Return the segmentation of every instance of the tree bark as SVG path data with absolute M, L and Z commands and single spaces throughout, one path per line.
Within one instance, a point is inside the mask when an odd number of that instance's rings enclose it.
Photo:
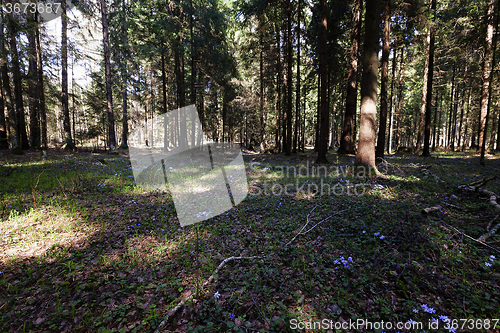
M 353 30 L 351 38 L 351 43 L 349 67 L 345 112 L 341 138 L 340 142 L 340 146 L 338 150 L 338 154 L 355 154 L 354 143 L 354 135 L 355 119 L 357 104 L 357 83 L 358 61 L 359 46 L 361 31 L 361 17 L 363 2 L 362 0 L 355 0 L 353 8 Z
M 361 82 L 361 108 L 358 150 L 354 165 L 366 167 L 371 171 L 372 169 L 377 173 L 375 162 L 375 135 L 376 119 L 378 63 L 379 41 L 379 37 L 380 5 L 378 1 L 368 1 L 366 6 L 364 51 L 363 62 L 363 70 Z
M 4 32 L 3 15 L 2 18 L 2 23 L 0 27 L 0 43 L 1 65 L 2 85 L 4 101 L 7 112 L 5 115 L 6 117 L 6 132 L 8 140 L 9 147 L 13 152 L 22 153 L 22 150 L 20 149 L 18 137 L 18 130 L 16 112 L 14 108 L 11 86 L 10 85 L 10 79 L 8 74 L 7 61 L 7 57 L 8 51 L 4 42 Z
M 110 56 L 109 45 L 109 39 L 107 17 L 107 12 L 105 0 L 101 0 L 102 25 L 103 29 L 103 43 L 105 66 L 105 75 L 107 102 L 108 128 L 108 146 L 109 152 L 114 153 L 116 150 L 116 141 L 115 128 L 112 97 L 111 80 Z
M 301 120 L 300 103 L 300 33 L 301 11 L 301 0 L 298 0 L 297 19 L 296 29 L 297 43 L 297 61 L 296 59 L 297 64 L 296 91 L 296 105 L 295 121 L 294 136 L 292 153 L 296 153 L 298 148 L 298 140 L 300 124 Z
M 381 63 L 381 81 L 380 104 L 380 112 L 379 127 L 376 151 L 376 157 L 383 157 L 384 155 L 385 142 L 388 107 L 388 92 L 389 70 L 390 35 L 391 4 L 391 0 L 386 0 L 385 4 L 383 40 Z
M 292 47 L 291 14 L 291 1 L 287 0 L 287 6 L 286 10 L 287 14 L 287 74 L 287 109 L 286 107 L 287 120 L 286 124 L 287 130 L 287 140 L 286 146 L 285 155 L 289 156 L 291 154 L 292 138 L 292 74 Z
M 47 126 L 46 113 L 45 96 L 44 89 L 43 66 L 42 51 L 41 47 L 40 38 L 40 31 L 37 25 L 36 34 L 36 54 L 38 74 L 38 85 L 39 109 L 40 125 L 41 145 L 43 149 L 48 149 Z

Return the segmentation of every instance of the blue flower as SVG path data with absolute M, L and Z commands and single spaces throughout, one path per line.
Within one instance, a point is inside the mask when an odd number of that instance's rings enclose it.
M 380 236 L 381 241 L 382 240 L 386 237 L 382 235 L 383 236 Z
M 487 262 L 485 262 L 485 266 L 490 267 L 492 266 L 491 263 Z
M 375 234 L 374 232 L 374 236 L 379 236 L 380 234 L 380 232 L 376 232 Z
M 214 294 L 214 298 L 217 299 L 220 297 L 220 293 L 218 291 Z
M 440 315 L 439 318 L 440 319 L 444 322 L 447 322 L 451 320 L 447 317 L 448 316 L 443 315 Z
M 419 312 L 418 309 L 414 309 L 412 310 L 414 313 L 418 313 Z
M 229 314 L 229 319 L 232 321 L 234 321 L 235 317 L 234 313 L 233 315 L 232 313 L 230 316 Z

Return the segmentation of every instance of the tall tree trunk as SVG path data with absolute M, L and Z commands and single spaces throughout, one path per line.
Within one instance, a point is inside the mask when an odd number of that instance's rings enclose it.
M 432 150 L 434 153 L 436 146 L 436 136 L 439 136 L 439 133 L 436 132 L 438 123 L 438 112 L 439 100 L 441 96 L 438 90 L 438 94 L 436 94 L 436 105 L 434 111 L 434 116 L 433 133 Z
M 414 154 L 418 154 L 420 151 L 422 145 L 425 122 L 426 99 L 428 94 L 427 91 L 428 87 L 428 83 L 427 81 L 429 76 L 428 71 L 429 73 L 429 54 L 431 37 L 432 31 L 430 24 L 427 28 L 426 43 L 426 47 L 427 51 L 424 68 L 422 88 L 422 95 L 420 107 L 420 114 L 418 126 L 417 138 L 417 142 L 414 150 Z
M 319 52 L 320 60 L 319 64 L 320 80 L 320 122 L 318 148 L 318 154 L 316 163 L 328 163 L 326 156 L 327 152 L 328 144 L 329 118 L 329 111 L 327 103 L 327 25 L 328 4 L 326 0 L 320 0 L 321 8 L 321 13 L 319 35 Z
M 16 107 L 17 129 L 17 142 L 19 142 L 19 146 L 24 150 L 29 149 L 29 145 L 26 128 L 25 119 L 23 99 L 22 84 L 20 69 L 19 57 L 17 48 L 15 23 L 11 19 L 9 28 L 10 32 L 10 48 L 12 60 L 12 66 L 14 86 L 15 103 Z
M 102 25 L 103 31 L 103 43 L 105 66 L 105 77 L 107 97 L 107 104 L 108 126 L 108 144 L 109 152 L 114 153 L 116 150 L 116 142 L 115 127 L 112 98 L 111 79 L 110 57 L 109 44 L 109 39 L 107 17 L 107 12 L 105 0 L 101 0 Z
M 291 19 L 292 21 L 291 12 L 291 1 L 287 0 L 287 6 L 286 10 L 287 20 L 287 46 L 286 50 L 287 56 L 287 97 L 286 120 L 287 134 L 285 154 L 290 155 L 291 154 L 292 138 L 292 74 L 292 42 Z
M 375 133 L 376 119 L 378 63 L 379 39 L 380 3 L 377 1 L 368 1 L 366 6 L 364 47 L 363 52 L 363 70 L 361 82 L 361 107 L 359 137 L 358 150 L 355 161 L 355 166 L 363 166 L 373 170 L 377 173 L 375 162 Z
M 281 139 L 280 135 L 281 125 L 281 38 L 280 36 L 281 32 L 278 24 L 276 24 L 277 46 L 276 74 L 276 82 L 277 80 L 276 87 L 276 122 L 275 143 L 276 147 L 275 150 L 276 154 L 281 152 Z
M 404 64 L 404 49 L 403 47 L 401 51 L 400 62 L 400 67 L 398 81 L 398 92 L 397 99 L 398 103 L 397 107 L 395 111 L 396 115 L 396 127 L 395 140 L 394 145 L 396 153 L 397 152 L 399 148 L 400 138 L 400 129 L 401 115 L 402 105 L 403 75 L 405 62 Z
M 453 105 L 455 89 L 456 89 L 455 82 L 455 67 L 453 67 L 453 71 L 451 83 L 450 97 L 450 101 L 449 105 L 450 105 L 449 111 L 448 124 L 447 129 L 446 146 L 447 150 L 450 147 L 451 143 L 452 131 Z
M 68 74 L 67 70 L 68 66 L 68 49 L 67 24 L 66 2 L 62 1 L 61 4 L 62 11 L 61 20 L 62 24 L 61 39 L 61 68 L 62 72 L 61 77 L 61 88 L 62 92 L 61 99 L 62 103 L 63 121 L 63 126 L 65 145 L 65 149 L 73 150 L 75 148 L 72 137 L 70 122 L 69 108 L 68 91 Z M 101 0 L 101 3 L 104 4 L 104 0 Z M 108 55 L 109 58 L 109 52 Z
M 128 93 L 127 89 L 128 83 L 127 75 L 128 77 L 126 61 L 127 57 L 126 57 L 128 45 L 127 31 L 126 18 L 126 9 L 125 2 L 126 1 L 122 0 L 122 23 L 121 27 L 122 41 L 123 44 L 120 57 L 121 57 L 120 72 L 121 77 L 122 107 L 122 131 L 120 149 L 128 149 L 128 131 L 129 133 L 128 124 Z
M 490 107 L 492 84 L 492 73 L 495 66 L 495 44 L 493 35 L 496 27 L 498 27 L 498 18 L 496 24 L 494 23 L 495 19 L 494 17 L 495 11 L 495 0 L 491 0 L 488 6 L 487 19 L 487 26 L 485 42 L 485 49 L 482 80 L 482 88 L 480 108 L 480 125 L 479 136 L 480 164 L 484 166 L 484 160 L 486 140 L 486 135 L 487 125 Z
M 460 123 L 458 131 L 458 137 L 457 148 L 459 149 L 461 148 L 462 136 L 462 129 L 464 121 L 464 113 L 465 103 L 467 92 L 467 88 L 465 84 L 466 83 L 463 83 L 462 88 L 462 97 L 460 107 Z M 467 77 L 468 71 L 468 65 L 467 61 L 465 62 L 464 77 Z
M 297 61 L 296 59 L 297 64 L 296 91 L 296 102 L 295 124 L 294 133 L 293 148 L 292 153 L 296 153 L 298 148 L 298 140 L 300 124 L 301 120 L 300 101 L 300 33 L 301 11 L 301 0 L 298 0 L 297 19 L 296 29 L 297 43 Z
M 432 22 L 430 28 L 430 37 L 428 49 L 428 63 L 427 94 L 426 99 L 425 122 L 424 145 L 422 156 L 430 156 L 430 128 L 431 124 L 432 104 L 432 94 L 433 76 L 434 54 L 434 45 L 435 41 L 434 22 Z M 436 6 L 436 0 L 431 0 L 431 11 L 435 16 Z
M 38 81 L 37 56 L 36 33 L 38 26 L 37 13 L 29 15 L 28 20 L 30 31 L 28 32 L 29 48 L 29 76 L 30 98 L 30 145 L 34 148 L 40 148 L 40 136 L 39 113 L 39 104 Z
M 264 105 L 265 101 L 264 90 L 264 76 L 263 53 L 264 53 L 263 49 L 264 45 L 263 40 L 263 23 L 262 21 L 263 19 L 261 15 L 259 18 L 259 71 L 260 91 L 259 102 L 260 114 L 260 131 L 259 135 L 260 145 L 260 151 L 264 152 L 266 148 L 265 139 L 265 132 L 264 111 Z
M 164 115 L 167 111 L 167 79 L 166 72 L 165 59 L 165 55 L 166 49 L 164 48 L 161 52 L 161 61 L 162 83 L 162 110 Z M 165 151 L 168 151 L 169 144 L 168 135 L 168 127 L 167 129 L 168 124 L 165 122 L 163 126 L 164 126 L 164 147 L 163 147 Z
M 390 37 L 391 2 L 393 0 L 386 0 L 385 4 L 383 40 L 381 63 L 381 81 L 380 104 L 380 112 L 379 127 L 376 151 L 376 157 L 383 157 L 384 155 L 385 142 L 388 107 L 388 92 L 389 70 Z
M 35 38 L 36 38 L 36 57 L 38 73 L 38 82 L 37 80 L 38 87 L 39 107 L 40 127 L 41 141 L 41 145 L 43 149 L 48 149 L 47 124 L 46 115 L 45 96 L 44 89 L 43 66 L 42 51 L 41 47 L 39 26 L 37 26 Z
M 350 60 L 349 63 L 345 112 L 342 133 L 338 153 L 343 154 L 355 154 L 354 143 L 355 137 L 354 132 L 357 103 L 357 83 L 358 61 L 359 46 L 361 33 L 361 17 L 363 2 L 362 0 L 355 0 L 353 8 L 353 28 L 351 38 Z
M 7 125 L 6 116 L 9 114 L 4 112 L 7 110 L 6 105 L 5 95 L 3 89 L 3 81 L 0 75 L 0 149 L 8 149 L 9 147 Z M 1 37 L 0 46 L 1 44 L 0 53 L 0 64 L 6 65 L 6 59 L 3 47 L 3 17 L 2 15 L 0 23 L 0 39 Z
M 11 86 L 10 85 L 10 79 L 8 74 L 7 61 L 7 57 L 8 51 L 4 42 L 4 32 L 3 15 L 2 20 L 0 28 L 0 44 L 1 64 L 2 86 L 5 105 L 7 109 L 6 118 L 6 132 L 8 139 L 9 147 L 12 152 L 22 153 L 20 146 L 18 131 L 16 112 L 14 108 Z
M 390 101 L 389 112 L 390 113 L 388 118 L 389 120 L 389 136 L 387 142 L 387 154 L 391 154 L 393 137 L 393 131 L 394 105 L 394 101 L 395 95 L 394 97 L 395 85 L 396 75 L 397 53 L 397 44 L 396 41 L 393 50 L 392 72 Z

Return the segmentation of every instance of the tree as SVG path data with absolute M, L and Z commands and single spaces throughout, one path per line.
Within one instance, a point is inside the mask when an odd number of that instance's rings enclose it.
M 67 12 L 67 5 L 65 1 L 61 1 L 61 6 L 62 11 L 61 18 L 62 26 L 61 35 L 61 89 L 62 93 L 61 98 L 62 103 L 63 119 L 63 128 L 65 139 L 65 149 L 74 150 L 75 148 L 74 143 L 72 137 L 70 121 L 69 109 L 68 90 L 68 74 L 67 70 L 68 66 L 68 42 L 67 29 L 68 21 L 66 10 Z
M 422 156 L 426 157 L 430 156 L 430 139 L 431 135 L 430 128 L 431 124 L 432 104 L 432 92 L 433 82 L 434 60 L 434 47 L 435 39 L 434 26 L 433 22 L 429 28 L 430 32 L 430 36 L 428 42 L 428 55 L 426 63 L 428 64 L 427 75 L 427 89 L 425 117 L 425 130 L 424 147 L 423 151 Z M 435 15 L 436 7 L 436 0 L 431 0 L 431 13 Z M 417 143 L 417 148 L 419 147 Z
M 378 63 L 380 7 L 379 1 L 367 1 L 365 19 L 365 35 L 363 54 L 363 69 L 361 83 L 361 108 L 359 134 L 358 150 L 355 161 L 355 165 L 366 167 L 373 170 L 377 173 L 375 162 L 375 133 L 376 119 Z
M 320 0 L 320 6 L 321 14 L 319 32 L 319 73 L 321 82 L 320 85 L 320 126 L 319 130 L 318 153 L 316 163 L 328 163 L 326 156 L 328 145 L 329 121 L 329 111 L 327 103 L 327 20 L 328 8 L 326 0 Z
M 116 140 L 114 118 L 112 97 L 111 80 L 110 54 L 109 47 L 108 24 L 107 21 L 107 12 L 105 0 L 101 0 L 102 27 L 103 29 L 103 43 L 105 66 L 105 74 L 106 90 L 107 104 L 108 126 L 108 146 L 109 152 L 114 153 L 116 150 Z
M 355 154 L 354 143 L 354 119 L 356 114 L 357 102 L 357 83 L 358 61 L 359 46 L 361 33 L 361 17 L 363 0 L 355 0 L 353 8 L 353 28 L 351 38 L 351 43 L 349 67 L 347 86 L 346 101 L 345 112 L 342 133 L 339 150 L 337 151 L 341 154 Z
M 388 106 L 388 99 L 389 63 L 390 41 L 390 35 L 391 3 L 392 0 L 385 0 L 384 23 L 382 52 L 381 63 L 382 70 L 381 73 L 381 81 L 380 104 L 380 111 L 379 128 L 376 152 L 377 157 L 384 157 L 385 140 Z
M 494 65 L 494 53 L 493 36 L 495 28 L 494 25 L 495 1 L 491 0 L 488 5 L 488 9 L 486 18 L 487 22 L 487 27 L 485 39 L 485 49 L 483 66 L 480 111 L 479 145 L 480 155 L 480 164 L 484 166 L 484 160 L 486 137 L 486 130 L 491 98 L 492 68 Z

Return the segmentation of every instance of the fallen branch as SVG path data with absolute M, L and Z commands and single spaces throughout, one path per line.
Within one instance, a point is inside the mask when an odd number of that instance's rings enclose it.
M 482 241 L 478 239 L 476 239 L 464 233 L 452 226 L 447 224 L 447 223 L 441 221 L 441 223 L 457 232 L 458 233 L 464 236 L 489 248 L 499 253 L 500 253 L 500 250 L 497 249 Z
M 433 177 L 436 182 L 439 183 L 447 183 L 427 168 L 423 168 L 421 171 L 425 176 L 429 177 Z
M 487 241 L 485 240 L 490 237 L 496 233 L 500 227 L 500 223 L 499 223 L 494 227 L 490 230 L 489 229 L 491 222 L 493 222 L 498 216 L 490 222 L 490 224 L 487 229 L 488 232 L 485 234 L 479 237 L 478 240 L 483 242 Z
M 161 329 L 165 326 L 169 318 L 173 316 L 182 306 L 193 297 L 193 293 L 189 292 L 173 309 L 169 311 L 164 319 L 159 325 L 155 332 L 155 333 L 159 333 Z M 253 257 L 230 257 L 221 262 L 221 263 L 213 273 L 202 285 L 203 288 L 210 283 L 214 279 L 214 275 L 215 275 L 229 262 L 233 260 L 252 259 L 258 259 L 262 257 L 255 256 Z

